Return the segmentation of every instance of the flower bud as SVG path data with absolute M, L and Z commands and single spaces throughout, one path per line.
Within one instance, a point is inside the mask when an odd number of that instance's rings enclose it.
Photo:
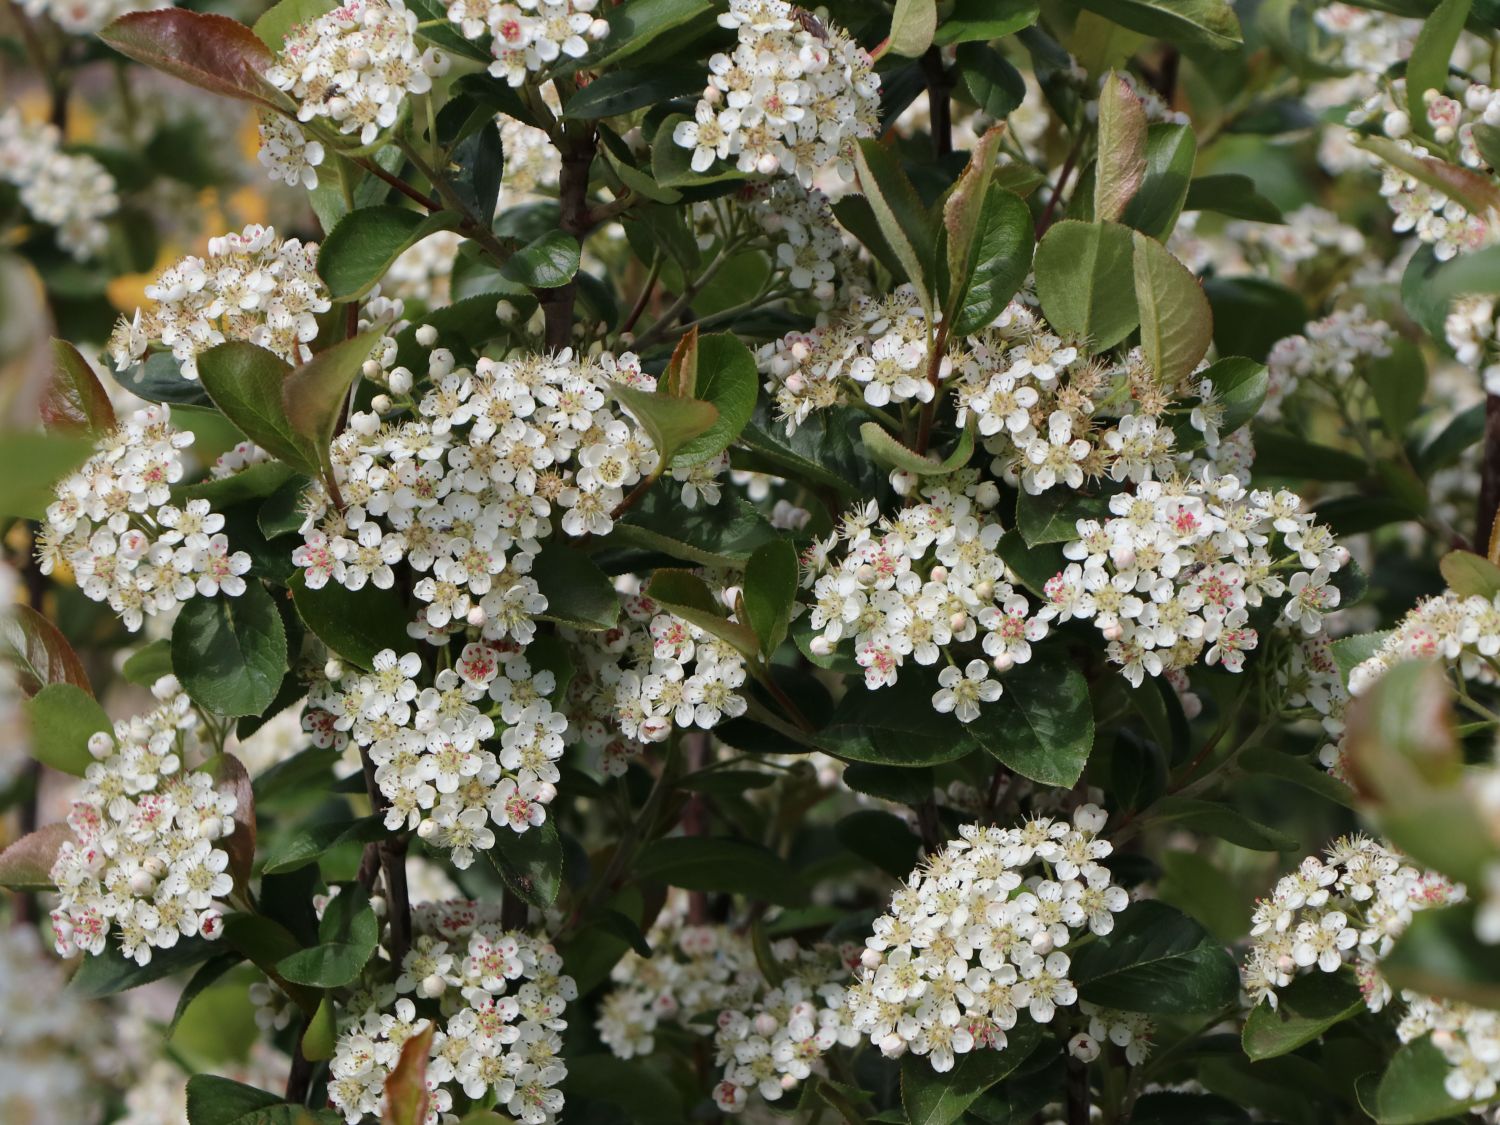
M 323 671 L 325 678 L 335 682 L 343 676 L 344 671 L 342 663 L 337 659 L 331 658 L 325 663 Z
M 487 612 L 481 604 L 474 604 L 470 608 L 466 616 L 466 620 L 468 625 L 475 628 L 481 628 L 487 622 Z
M 865 563 L 859 566 L 856 572 L 856 579 L 861 585 L 868 586 L 874 584 L 878 578 L 878 573 L 873 565 Z
M 827 656 L 831 654 L 833 647 L 827 639 L 823 635 L 819 635 L 812 638 L 808 643 L 809 650 L 815 655 L 820 656 Z
M 1068 1041 L 1068 1050 L 1072 1057 L 1087 1064 L 1096 1060 L 1100 1053 L 1100 1044 L 1090 1036 L 1084 1033 L 1079 1033 Z
M 596 41 L 606 38 L 609 33 L 610 27 L 609 23 L 605 20 L 601 18 L 596 18 L 591 23 L 586 33 L 587 37 Z
M 1006 651 L 1002 651 L 994 656 L 991 662 L 992 666 L 997 673 L 1003 674 L 1011 670 L 1015 664 L 1014 658 Z
M 397 367 L 391 371 L 387 381 L 392 392 L 399 395 L 405 395 L 411 391 L 413 384 L 413 378 L 411 372 L 406 367 Z
M 378 394 L 372 400 L 372 409 L 378 414 L 383 414 L 387 413 L 392 409 L 393 405 L 391 398 L 385 394 Z
M 1107 641 L 1119 641 L 1123 635 L 1123 629 L 1118 622 L 1113 622 L 1108 625 L 1101 628 L 1101 633 Z
M 1055 942 L 1050 930 L 1044 928 L 1031 937 L 1030 944 L 1033 951 L 1041 955 L 1045 955 L 1051 953 L 1055 947 Z
M 416 329 L 414 335 L 417 343 L 425 347 L 432 347 L 438 341 L 438 333 L 435 327 L 429 324 L 423 324 Z
M 756 161 L 756 171 L 763 175 L 773 175 L 780 169 L 779 159 L 773 153 L 765 153 Z
M 113 736 L 109 733 L 101 730 L 89 736 L 87 747 L 91 755 L 95 758 L 101 760 L 108 758 L 113 751 L 115 746 Z
M 363 377 L 370 380 L 379 380 L 383 374 L 383 369 L 380 363 L 373 359 L 368 359 L 363 364 L 361 369 Z
M 768 1013 L 762 1012 L 755 1017 L 753 1023 L 755 1033 L 763 1037 L 768 1037 L 775 1033 L 779 1025 L 775 1017 Z
M 974 588 L 974 594 L 981 602 L 987 602 L 993 599 L 995 589 L 993 581 L 986 579 L 980 581 Z
M 433 973 L 421 980 L 420 989 L 421 995 L 428 998 L 440 998 L 446 990 L 447 982 L 438 973 Z
M 419 825 L 417 829 L 417 835 L 424 840 L 429 840 L 438 832 L 438 826 L 436 822 L 430 819 L 424 819 Z
M 133 894 L 137 896 L 143 896 L 150 895 L 155 889 L 157 880 L 144 870 L 138 870 L 131 875 L 129 882 L 129 886 Z

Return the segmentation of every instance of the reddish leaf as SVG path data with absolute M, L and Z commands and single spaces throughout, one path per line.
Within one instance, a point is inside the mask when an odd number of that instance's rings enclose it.
M 214 778 L 216 788 L 220 793 L 233 796 L 236 800 L 236 808 L 233 816 L 235 827 L 232 835 L 217 842 L 227 853 L 229 858 L 229 871 L 234 880 L 236 890 L 244 891 L 251 875 L 256 845 L 256 822 L 252 783 L 244 765 L 232 754 L 222 753 L 210 759 L 202 768 Z
M 193 12 L 179 7 L 126 14 L 102 29 L 99 37 L 123 55 L 214 93 L 256 103 L 288 113 L 293 108 L 290 99 L 270 85 L 263 75 L 275 56 L 250 28 L 225 16 Z
M 116 424 L 114 412 L 107 394 L 90 366 L 77 349 L 65 341 L 54 339 L 52 343 L 54 361 L 53 370 L 39 407 L 41 418 L 47 429 L 96 435 L 112 430 Z
M 431 1043 L 434 1036 L 434 1025 L 429 1021 L 424 1030 L 411 1036 L 402 1047 L 398 1063 L 387 1079 L 385 1085 L 385 1102 L 381 1117 L 382 1125 L 421 1125 L 426 1120 L 430 1098 L 426 1077 Z
M 54 683 L 70 683 L 92 695 L 89 679 L 80 660 L 69 643 L 55 626 L 33 608 L 16 605 L 0 615 L 0 658 L 13 666 L 18 686 L 27 698 L 33 697 L 46 685 Z
M 10 890 L 27 891 L 51 889 L 52 885 L 50 873 L 62 844 L 74 838 L 67 824 L 59 822 L 45 826 L 14 842 L 0 854 L 0 887 Z

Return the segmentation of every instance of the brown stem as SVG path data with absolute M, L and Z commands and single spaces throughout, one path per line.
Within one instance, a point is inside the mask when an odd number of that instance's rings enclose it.
M 944 66 L 940 47 L 933 45 L 922 55 L 921 64 L 925 76 L 929 102 L 930 123 L 935 155 L 941 157 L 953 153 L 950 94 L 954 86 L 953 78 Z
M 1090 1125 L 1090 1095 L 1087 1064 L 1070 1056 L 1067 1061 L 1066 1116 L 1067 1125 Z
M 1036 237 L 1040 239 L 1050 227 L 1054 213 L 1061 199 L 1062 195 L 1082 148 L 1083 136 L 1081 130 L 1066 158 L 1057 182 L 1042 215 L 1038 221 L 1035 230 Z
M 950 322 L 944 321 L 938 326 L 928 366 L 927 378 L 933 389 L 933 398 L 923 406 L 915 451 L 920 454 L 925 454 L 929 444 L 937 405 L 941 397 L 939 393 L 942 362 L 946 348 Z
M 374 882 L 374 868 L 377 861 L 383 876 L 387 901 L 388 949 L 393 963 L 399 964 L 410 946 L 411 930 L 411 914 L 405 866 L 407 842 L 404 836 L 367 844 L 361 859 L 359 881 L 368 889 Z M 383 812 L 388 805 L 375 779 L 375 769 L 367 751 L 361 747 L 360 756 L 367 795 L 375 813 Z
M 684 733 L 682 741 L 686 771 L 690 774 L 702 769 L 706 763 L 708 751 L 708 737 L 706 732 L 696 730 Z M 707 824 L 706 811 L 701 794 L 694 792 L 689 795 L 681 816 L 682 829 L 685 836 L 693 837 L 705 835 Z M 689 891 L 689 921 L 695 925 L 704 925 L 710 920 L 707 893 L 700 890 Z
M 624 335 L 632 330 L 647 306 L 654 290 L 661 266 L 661 257 L 659 253 L 654 257 L 651 267 L 635 302 L 620 329 L 620 335 Z
M 386 170 L 373 160 L 366 158 L 358 158 L 355 163 L 431 212 L 442 211 L 442 202 L 427 195 L 406 181 Z
M 1494 557 L 1494 533 L 1497 513 L 1500 509 L 1500 395 L 1491 394 L 1486 397 L 1484 438 L 1478 509 L 1478 523 L 1475 543 L 1489 548 L 1490 557 Z
M 564 149 L 559 180 L 559 229 L 573 237 L 581 246 L 594 221 L 588 203 L 589 177 L 595 154 L 595 133 L 590 129 L 583 134 L 573 137 Z M 543 311 L 545 323 L 545 343 L 549 350 L 556 351 L 566 347 L 571 340 L 577 291 L 576 280 L 570 279 L 565 285 L 554 288 L 537 290 L 536 294 Z
M 312 1062 L 306 1058 L 303 1049 L 303 1042 L 307 1031 L 313 1017 L 308 1015 L 304 1020 L 295 1045 L 284 1094 L 285 1100 L 295 1105 L 304 1105 L 310 1089 L 313 1070 Z

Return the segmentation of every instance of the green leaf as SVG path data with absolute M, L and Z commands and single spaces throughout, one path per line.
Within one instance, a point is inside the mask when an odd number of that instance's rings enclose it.
M 1232 51 L 1242 46 L 1243 41 L 1238 19 L 1227 0 L 1080 0 L 1081 6 L 1143 35 L 1164 39 L 1190 50 Z
M 556 901 L 562 882 L 563 855 L 561 843 L 554 821 L 550 817 L 541 824 L 518 834 L 506 826 L 495 826 L 496 844 L 487 854 L 509 889 L 528 903 L 540 909 L 546 909 Z
M 874 460 L 895 469 L 919 476 L 940 476 L 950 474 L 964 467 L 972 457 L 975 444 L 974 432 L 968 428 L 961 432 L 954 450 L 945 458 L 939 459 L 937 453 L 919 454 L 905 446 L 879 423 L 871 421 L 861 424 L 860 435 L 866 450 Z
M 796 905 L 805 899 L 805 889 L 795 872 L 776 854 L 756 844 L 733 839 L 712 837 L 666 837 L 654 841 L 641 850 L 634 866 L 634 874 L 637 879 L 658 881 L 681 889 L 724 892 L 782 905 Z
M 859 183 L 884 238 L 915 288 L 930 319 L 933 309 L 934 252 L 938 242 L 938 234 L 931 216 L 918 195 L 895 153 L 874 139 L 861 139 L 854 153 Z
M 415 644 L 406 632 L 405 624 L 410 615 L 395 590 L 382 590 L 368 585 L 359 591 L 351 591 L 332 581 L 317 591 L 307 588 L 304 576 L 300 572 L 293 575 L 288 584 L 297 613 L 307 627 L 336 655 L 366 671 L 372 669 L 375 655 L 386 648 L 401 653 L 410 650 Z
M 1061 487 L 1034 495 L 1023 491 L 1017 497 L 1016 528 L 1028 546 L 1067 542 L 1078 538 L 1077 522 L 1082 519 L 1102 519 L 1108 517 L 1108 496 L 1085 496 Z
M 644 592 L 646 596 L 674 614 L 724 640 L 752 661 L 759 659 L 760 639 L 748 625 L 728 620 L 720 604 L 701 579 L 689 571 L 672 569 L 658 569 L 653 575 Z
M 1096 1004 L 1126 1011 L 1173 1015 L 1213 1012 L 1235 1003 L 1239 989 L 1238 971 L 1231 956 L 1200 924 L 1175 909 L 1158 901 L 1145 900 L 1132 904 L 1116 918 L 1114 931 L 1077 951 L 1070 970 L 1082 998 Z
M 872 863 L 896 879 L 906 879 L 917 865 L 921 843 L 903 820 L 891 813 L 873 809 L 865 809 L 850 814 L 839 821 L 834 832 L 842 845 L 857 856 Z
M 1239 356 L 1231 356 L 1220 360 L 1203 371 L 1199 377 L 1209 380 L 1213 387 L 1215 396 L 1223 408 L 1223 417 L 1219 427 L 1221 436 L 1231 433 L 1250 422 L 1259 411 L 1264 401 L 1269 385 L 1268 371 L 1264 364 Z
M 300 474 L 290 465 L 277 460 L 253 464 L 224 478 L 206 478 L 193 484 L 178 486 L 173 489 L 173 499 L 181 504 L 194 499 L 207 499 L 213 509 L 220 511 L 248 501 L 261 500 L 271 496 L 294 479 L 297 483 L 298 496 L 307 483 L 307 477 Z M 297 529 L 302 523 L 302 514 L 298 511 L 295 524 L 278 533 L 286 534 Z
M 1118 221 L 1142 184 L 1146 174 L 1146 141 L 1148 124 L 1143 101 L 1124 78 L 1112 71 L 1105 79 L 1099 96 L 1098 149 L 1094 186 L 1094 218 L 1099 221 Z
M 153 949 L 151 959 L 144 967 L 124 956 L 114 943 L 107 944 L 103 953 L 84 957 L 68 984 L 68 989 L 81 999 L 100 999 L 169 977 L 195 967 L 210 958 L 216 950 L 215 944 L 200 937 L 179 938 L 176 945 L 166 949 Z
M 47 825 L 17 839 L 0 852 L 0 888 L 17 892 L 34 892 L 54 889 L 50 873 L 62 844 L 75 839 L 68 824 L 59 822 Z
M 1000 314 L 1019 290 L 1031 268 L 1035 243 L 1030 212 L 1023 199 L 995 183 L 987 190 L 972 241 L 972 256 L 968 274 L 969 280 L 954 311 L 954 331 L 962 335 L 978 331 Z
M 384 838 L 388 833 L 384 827 L 383 816 L 377 814 L 360 818 L 321 822 L 280 835 L 274 847 L 268 850 L 261 864 L 261 874 L 266 875 L 280 874 L 299 869 L 317 861 L 324 853 L 341 844 L 352 842 L 370 842 Z
M 101 731 L 112 735 L 113 724 L 104 710 L 88 692 L 70 683 L 50 683 L 25 703 L 29 722 L 31 755 L 37 760 L 57 770 L 80 777 L 95 760 L 87 746 L 90 736 Z
M 1365 367 L 1364 377 L 1373 395 L 1383 424 L 1387 433 L 1398 440 L 1404 436 L 1420 411 L 1427 384 L 1427 365 L 1421 351 L 1413 342 L 1398 336 L 1392 343 L 1389 355 L 1372 357 Z
M 1253 1062 L 1285 1055 L 1319 1038 L 1334 1025 L 1365 1011 L 1363 996 L 1349 974 L 1314 972 L 1296 978 L 1290 986 L 1277 990 L 1278 1007 L 1263 1003 L 1256 1006 L 1246 1020 L 1242 1035 L 1242 1043 L 1246 1054 Z
M 1039 0 L 955 0 L 948 15 L 936 32 L 934 42 L 941 46 L 974 41 L 987 42 L 1015 33 L 1036 23 L 1040 15 Z
M 620 605 L 619 599 L 610 580 L 588 556 L 557 541 L 545 541 L 531 573 L 548 604 L 547 609 L 537 616 L 574 628 L 595 632 L 613 627 L 618 618 Z
M 504 278 L 533 289 L 557 288 L 570 282 L 578 271 L 580 260 L 580 248 L 576 239 L 561 231 L 549 231 L 518 250 L 507 259 L 499 272 Z
M 342 216 L 323 242 L 318 255 L 317 269 L 335 301 L 357 300 L 370 292 L 401 253 L 435 232 L 452 228 L 457 223 L 457 213 L 444 210 L 428 217 L 406 207 L 384 205 L 356 209 Z
M 277 1096 L 223 1077 L 205 1074 L 194 1074 L 187 1082 L 187 1125 L 335 1125 L 343 1120 L 342 1115 L 330 1110 L 310 1110 L 302 1106 L 292 1104 Z
M 172 666 L 187 695 L 205 709 L 226 716 L 256 715 L 265 710 L 275 697 L 288 666 L 287 639 L 283 622 L 270 595 L 259 581 L 251 580 L 241 596 L 196 597 L 185 603 L 172 629 Z
M 1310 316 L 1301 296 L 1292 290 L 1271 281 L 1255 277 L 1205 278 L 1203 287 L 1213 313 L 1214 341 L 1220 355 L 1245 356 L 1263 363 L 1274 343 L 1287 336 L 1299 334 Z
M 1223 839 L 1244 848 L 1263 851 L 1296 851 L 1300 849 L 1299 840 L 1279 830 L 1252 820 L 1225 804 L 1170 794 L 1156 802 L 1151 811 L 1153 816 Z
M 1377 1084 L 1370 1075 L 1360 1080 L 1357 1089 L 1360 1104 L 1378 1125 L 1415 1125 L 1457 1117 L 1477 1102 L 1456 1100 L 1447 1093 L 1444 1082 L 1451 1068 L 1442 1052 L 1432 1043 L 1429 1036 L 1398 1048 Z
M 310 22 L 337 6 L 334 0 L 281 0 L 267 9 L 255 22 L 252 29 L 257 37 L 274 53 L 282 52 L 287 35 L 298 25 Z
M 1191 126 L 1159 123 L 1149 126 L 1145 154 L 1146 170 L 1140 187 L 1125 209 L 1120 221 L 1157 240 L 1164 241 L 1170 236 L 1185 205 L 1196 156 L 1196 140 Z
M 799 564 L 796 550 L 789 540 L 781 539 L 764 544 L 752 553 L 746 564 L 742 589 L 746 621 L 759 639 L 761 655 L 768 660 L 785 639 L 796 600 L 799 574 Z
M 0 430 L 0 516 L 44 520 L 46 507 L 56 499 L 55 488 L 59 481 L 79 468 L 94 452 L 94 441 L 86 436 L 69 436 L 59 433 Z
M 900 1076 L 902 1106 L 910 1125 L 950 1125 L 959 1121 L 984 1092 L 1011 1075 L 1036 1049 L 1042 1038 L 1042 1028 L 1027 1017 L 1006 1033 L 1007 1045 L 1002 1049 L 976 1049 L 960 1056 L 952 1069 L 944 1073 L 935 1072 L 927 1058 L 909 1054 L 901 1061 Z
M 379 932 L 379 923 L 370 905 L 368 893 L 356 883 L 342 884 L 340 892 L 331 899 L 319 924 L 319 945 L 283 957 L 277 963 L 278 972 L 289 982 L 319 988 L 336 988 L 350 984 L 356 979 L 376 948 Z
M 646 430 L 658 454 L 662 468 L 669 466 L 678 453 L 695 439 L 711 430 L 719 420 L 718 409 L 711 403 L 632 388 L 622 383 L 613 383 L 609 391 Z
M 1333 777 L 1325 770 L 1305 759 L 1271 747 L 1255 747 L 1241 754 L 1238 760 L 1239 765 L 1249 773 L 1275 777 L 1299 786 L 1337 804 L 1350 808 L 1355 807 L 1355 795 L 1347 785 Z
M 733 162 L 717 161 L 703 172 L 694 171 L 691 166 L 692 150 L 679 145 L 673 137 L 677 125 L 690 119 L 682 114 L 673 114 L 665 119 L 657 129 L 651 148 L 650 167 L 651 176 L 657 185 L 666 189 L 689 188 L 731 181 L 746 180 L 746 174 L 739 172 Z
M 953 761 L 973 752 L 977 747 L 972 734 L 952 716 L 933 712 L 931 699 L 938 689 L 936 670 L 906 663 L 896 684 L 874 691 L 850 690 L 840 699 L 827 725 L 815 737 L 815 742 L 827 752 L 844 759 L 889 766 L 922 767 Z
M 1448 585 L 1454 592 L 1463 597 L 1477 596 L 1490 600 L 1500 594 L 1500 568 L 1482 556 L 1468 551 L 1458 550 L 1450 553 L 1442 558 L 1439 565 L 1443 576 Z
M 605 52 L 600 58 L 588 60 L 589 69 L 602 70 L 644 51 L 672 31 L 713 10 L 709 0 L 630 0 L 604 13 L 611 28 L 602 45 Z
M 1260 194 L 1253 179 L 1247 175 L 1236 173 L 1221 173 L 1195 177 L 1190 182 L 1183 210 L 1192 211 L 1207 211 L 1238 219 L 1280 225 L 1284 220 L 1281 210 L 1275 203 Z
M 1038 297 L 1050 326 L 1066 339 L 1084 342 L 1091 353 L 1098 353 L 1120 342 L 1136 327 L 1140 319 L 1134 287 L 1125 280 L 1132 277 L 1132 231 L 1120 224 L 1063 220 L 1050 227 L 1038 245 L 1034 264 Z
M 244 341 L 231 341 L 214 347 L 201 354 L 198 363 L 201 382 L 216 406 L 248 437 L 277 458 L 304 472 L 312 473 L 318 470 L 318 455 L 307 439 L 295 431 L 288 420 L 282 394 L 284 382 L 293 368 L 272 352 Z
M 1162 386 L 1171 386 L 1191 372 L 1207 351 L 1212 339 L 1212 314 L 1208 301 L 1195 277 L 1159 242 L 1138 232 L 1134 236 L 1133 266 L 1136 296 L 1139 306 L 1142 349 Z
M 708 428 L 685 442 L 674 452 L 673 461 L 679 465 L 693 465 L 715 457 L 737 440 L 753 414 L 760 383 L 756 362 L 749 350 L 737 337 L 728 332 L 698 337 L 697 374 L 692 398 L 710 404 L 717 412 L 717 417 Z
M 887 47 L 888 54 L 915 59 L 920 56 L 932 45 L 937 26 L 937 0 L 896 0 Z
M 336 344 L 317 354 L 307 363 L 293 370 L 283 381 L 282 394 L 286 417 L 293 431 L 307 442 L 316 451 L 318 460 L 327 468 L 328 450 L 344 408 L 349 389 L 356 378 L 380 334 L 376 331 L 369 331 Z
M 335 1004 L 332 996 L 325 993 L 319 1003 L 316 1012 L 304 1031 L 300 1045 L 303 1056 L 311 1061 L 321 1061 L 333 1058 L 336 1049 L 337 1031 L 335 1017 Z
M 694 67 L 676 66 L 660 66 L 651 68 L 621 70 L 600 76 L 573 94 L 564 107 L 562 117 L 573 120 L 589 120 L 624 114 L 683 95 L 700 92 L 705 82 L 702 70 Z
M 1019 71 L 999 52 L 980 42 L 966 42 L 960 44 L 955 50 L 957 75 L 963 89 L 984 115 L 1001 121 L 1022 104 L 1026 95 L 1025 81 Z
M 565 1096 L 570 1102 L 575 1098 L 581 1103 L 605 1103 L 623 1112 L 619 1115 L 611 1115 L 610 1119 L 640 1125 L 677 1125 L 691 1119 L 678 1088 L 646 1059 L 623 1060 L 608 1053 L 590 1053 L 568 1057 L 568 1074 L 562 1083 Z M 594 1119 L 590 1114 L 580 1113 L 580 1118 L 585 1121 Z M 500 1118 L 495 1125 L 503 1125 Z
M 257 103 L 279 112 L 293 112 L 292 100 L 265 81 L 264 72 L 274 59 L 271 51 L 247 26 L 227 16 L 170 8 L 125 14 L 99 31 L 99 38 L 122 55 L 212 93 Z
M 979 716 L 966 727 L 982 748 L 1014 772 L 1042 784 L 1066 788 L 1076 784 L 1086 764 L 1094 743 L 1094 722 L 1087 681 L 1076 663 L 1057 658 L 1035 657 L 999 677 L 1003 692 L 999 700 L 982 705 Z
M 166 1029 L 167 1036 L 170 1040 L 195 1000 L 212 986 L 230 970 L 244 959 L 236 952 L 228 950 L 213 957 L 201 965 L 183 988 L 178 998 L 172 1018 Z
M 1380 971 L 1395 989 L 1407 989 L 1488 1009 L 1500 1008 L 1500 948 L 1480 940 L 1476 933 L 1476 906 L 1471 902 L 1417 912 L 1388 955 L 1380 962 Z
M 38 406 L 39 416 L 47 430 L 79 434 L 96 438 L 115 428 L 116 418 L 108 396 L 91 367 L 75 347 L 63 340 L 52 339 L 53 362 L 51 373 Z
M 1470 13 L 1471 0 L 1441 0 L 1422 24 L 1406 66 L 1406 87 L 1407 109 L 1412 128 L 1424 136 L 1432 136 L 1431 127 L 1427 120 L 1425 95 L 1428 90 L 1446 91 L 1450 60 Z
M 1474 213 L 1481 213 L 1500 208 L 1500 187 L 1490 178 L 1475 171 L 1410 151 L 1397 142 L 1381 136 L 1359 136 L 1355 142 L 1357 147 L 1365 149 L 1402 172 L 1449 197 Z
M 992 180 L 1004 126 L 996 125 L 986 131 L 970 154 L 968 162 L 942 203 L 942 220 L 944 225 L 947 274 L 946 278 L 945 313 L 950 316 L 960 294 L 967 288 L 972 274 L 976 240 L 987 194 Z

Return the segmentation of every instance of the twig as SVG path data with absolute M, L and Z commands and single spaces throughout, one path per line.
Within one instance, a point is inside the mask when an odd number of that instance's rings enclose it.
M 954 86 L 953 79 L 944 66 L 940 47 L 933 45 L 922 55 L 921 64 L 925 76 L 929 102 L 929 114 L 935 155 L 941 157 L 951 154 L 953 149 L 950 94 Z
M 1491 394 L 1486 397 L 1483 453 L 1475 543 L 1484 546 L 1491 545 L 1497 512 L 1500 508 L 1500 395 Z
M 644 311 L 654 290 L 661 267 L 662 255 L 658 252 L 654 255 L 650 269 L 636 300 L 619 331 L 622 336 L 631 331 Z

